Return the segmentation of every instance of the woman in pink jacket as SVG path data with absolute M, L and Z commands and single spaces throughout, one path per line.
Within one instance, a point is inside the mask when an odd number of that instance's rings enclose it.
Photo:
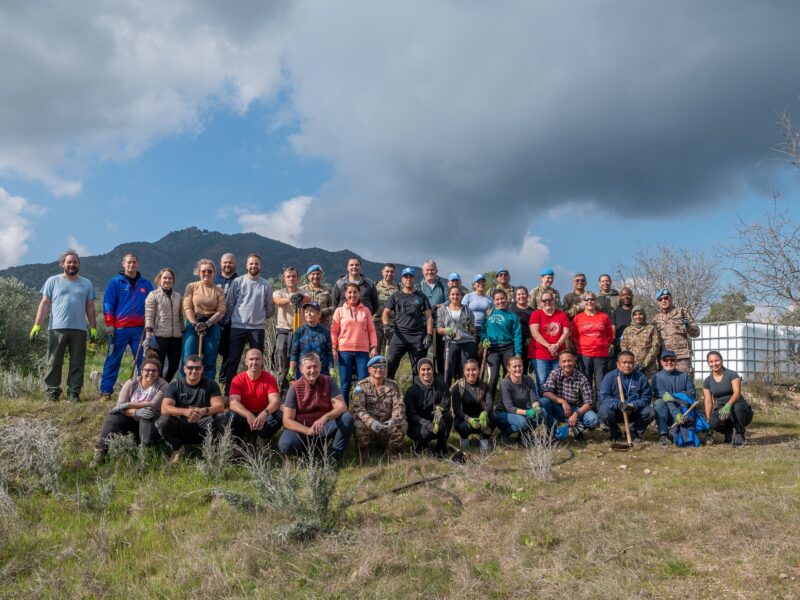
M 359 286 L 350 282 L 344 285 L 345 304 L 336 309 L 333 316 L 331 328 L 331 336 L 334 361 L 338 363 L 340 376 L 340 387 L 345 401 L 349 407 L 349 391 L 354 370 L 358 380 L 368 377 L 367 361 L 377 354 L 377 336 L 371 312 L 361 302 Z

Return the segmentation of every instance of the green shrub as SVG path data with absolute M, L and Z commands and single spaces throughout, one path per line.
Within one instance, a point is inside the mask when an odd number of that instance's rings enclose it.
M 14 365 L 25 370 L 31 369 L 44 354 L 46 347 L 46 336 L 40 335 L 36 342 L 31 342 L 28 338 L 36 313 L 40 298 L 37 292 L 25 285 L 19 279 L 0 277 L 0 365 L 9 366 Z

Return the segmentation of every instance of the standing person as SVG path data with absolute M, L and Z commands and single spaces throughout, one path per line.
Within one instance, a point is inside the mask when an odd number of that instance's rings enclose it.
M 358 379 L 365 379 L 368 375 L 367 365 L 369 360 L 377 354 L 377 337 L 371 313 L 361 302 L 360 288 L 357 284 L 347 283 L 344 288 L 346 304 L 337 308 L 333 315 L 331 333 L 331 339 L 334 362 L 338 365 L 342 392 L 345 403 L 349 406 L 349 391 L 354 371 Z
M 236 278 L 229 288 L 226 297 L 226 307 L 230 325 L 230 338 L 227 365 L 228 370 L 225 376 L 225 392 L 227 396 L 230 389 L 230 382 L 236 375 L 245 346 L 264 352 L 266 322 L 274 313 L 273 289 L 271 283 L 261 276 L 261 257 L 255 253 L 247 256 L 246 266 L 247 272 L 240 277 Z
M 386 353 L 386 346 L 391 336 L 384 335 L 384 329 L 382 321 L 383 312 L 386 301 L 400 289 L 395 280 L 396 266 L 391 263 L 386 263 L 382 269 L 382 279 L 375 285 L 378 297 L 378 309 L 374 315 L 374 325 L 376 330 L 378 342 L 379 352 Z M 389 323 L 393 331 L 394 315 L 391 315 Z
M 585 273 L 577 273 L 573 278 L 573 291 L 564 296 L 563 305 L 563 309 L 571 320 L 579 313 L 583 311 L 583 304 L 582 297 L 585 291 L 587 281 Z
M 276 325 L 277 335 L 273 357 L 273 364 L 277 370 L 277 378 L 282 396 L 285 396 L 289 383 L 287 379 L 289 368 L 292 337 L 295 327 L 295 314 L 300 312 L 304 303 L 309 302 L 310 298 L 299 288 L 299 278 L 297 270 L 293 267 L 286 267 L 283 273 L 283 278 L 285 287 L 273 292 L 273 301 L 276 307 Z
M 523 370 L 525 374 L 529 373 L 530 354 L 529 350 L 531 346 L 532 339 L 531 332 L 529 325 L 532 313 L 535 312 L 528 305 L 528 289 L 524 286 L 519 286 L 515 288 L 513 298 L 514 302 L 509 309 L 519 318 L 520 322 L 523 340 L 522 350 Z
M 599 398 L 599 420 L 608 427 L 611 441 L 617 441 L 622 438 L 618 424 L 624 420 L 623 411 L 627 412 L 631 425 L 631 431 L 634 442 L 641 442 L 646 428 L 655 418 L 654 410 L 650 404 L 652 393 L 647 379 L 641 372 L 634 369 L 634 357 L 630 352 L 622 351 L 617 360 L 617 368 L 610 371 L 606 374 L 600 387 Z M 618 381 L 621 381 L 624 394 L 624 404 L 619 388 Z
M 515 314 L 507 310 L 508 300 L 506 293 L 501 290 L 497 290 L 493 297 L 494 308 L 486 319 L 485 325 L 481 330 L 481 347 L 487 349 L 487 363 L 489 370 L 489 386 L 494 396 L 496 392 L 501 366 L 505 375 L 508 371 L 508 360 L 515 356 L 520 358 L 521 363 L 522 343 L 522 333 L 519 320 Z
M 636 305 L 631 309 L 632 319 L 621 338 L 620 345 L 621 351 L 627 351 L 633 353 L 635 360 L 635 368 L 642 371 L 648 378 L 652 377 L 658 369 L 658 362 L 657 358 L 661 349 L 660 335 L 654 325 L 647 324 L 645 308 L 641 305 Z
M 325 328 L 330 329 L 333 313 L 336 307 L 333 302 L 332 293 L 328 286 L 323 284 L 324 273 L 320 265 L 315 264 L 310 266 L 307 270 L 306 275 L 308 280 L 308 284 L 303 290 L 312 302 L 316 302 L 320 307 L 320 321 Z
M 149 294 L 145 301 L 145 333 L 147 346 L 152 347 L 157 351 L 160 364 L 165 367 L 165 372 L 161 374 L 167 382 L 171 381 L 179 368 L 182 351 L 182 340 L 184 328 L 182 295 L 174 288 L 175 282 L 175 274 L 171 268 L 163 268 L 156 276 L 155 281 L 158 287 Z
M 292 383 L 286 395 L 283 412 L 283 423 L 284 429 L 279 441 L 279 449 L 283 454 L 296 455 L 318 448 L 327 451 L 330 443 L 330 452 L 335 461 L 340 461 L 344 453 L 355 426 L 353 416 L 347 411 L 347 407 L 337 384 L 333 379 L 320 373 L 320 359 L 315 353 L 308 353 L 302 357 L 300 365 L 302 377 Z
M 423 276 L 423 280 L 415 287 L 427 298 L 432 314 L 436 315 L 439 307 L 445 305 L 448 301 L 447 288 L 446 281 L 438 276 L 438 268 L 436 262 L 430 259 L 424 262 L 422 266 Z M 436 370 L 439 374 L 444 374 L 444 342 L 442 338 L 437 336 L 435 339 L 434 353 Z
M 700 329 L 694 319 L 686 309 L 673 306 L 670 290 L 663 288 L 657 292 L 656 297 L 660 312 L 652 319 L 652 324 L 658 329 L 663 347 L 665 349 L 674 351 L 677 357 L 676 368 L 680 371 L 693 372 L 691 361 L 692 353 L 690 338 L 694 338 L 700 336 Z
M 462 305 L 462 293 L 460 287 L 451 287 L 449 291 L 449 304 L 440 306 L 436 315 L 436 321 L 437 331 L 444 342 L 444 352 L 446 359 L 446 366 L 443 378 L 448 386 L 456 374 L 462 372 L 467 361 L 475 355 L 474 327 L 474 316 L 467 306 Z
M 410 387 L 405 391 L 404 400 L 406 411 L 406 418 L 408 425 L 407 435 L 412 439 L 415 452 L 421 453 L 431 441 L 436 441 L 436 453 L 441 458 L 447 458 L 447 441 L 453 422 L 450 403 L 450 395 L 448 387 L 441 379 L 434 376 L 432 360 L 423 357 L 418 363 L 418 375 Z
M 276 380 L 269 372 L 264 370 L 264 357 L 262 351 L 252 347 L 245 355 L 246 370 L 230 379 L 230 411 L 227 415 L 234 435 L 243 441 L 254 434 L 262 440 L 270 440 L 281 427 L 282 415 L 280 408 L 280 395 Z
M 183 361 L 188 356 L 197 354 L 200 350 L 199 343 L 199 334 L 204 333 L 202 349 L 203 370 L 204 376 L 210 379 L 214 379 L 216 374 L 216 362 L 220 333 L 219 322 L 225 314 L 227 309 L 225 296 L 220 288 L 213 284 L 215 268 L 213 261 L 206 259 L 200 259 L 196 265 L 195 274 L 199 276 L 199 281 L 189 283 L 185 290 L 183 300 L 183 308 L 186 319 L 185 330 L 183 342 Z
M 513 356 L 508 360 L 509 377 L 503 378 L 500 387 L 500 399 L 493 404 L 496 419 L 501 432 L 501 438 L 505 444 L 510 441 L 510 434 L 519 433 L 519 442 L 524 442 L 526 435 L 547 418 L 546 414 L 536 393 L 535 384 L 531 378 L 523 373 L 521 357 Z
M 541 295 L 546 291 L 550 291 L 553 295 L 555 307 L 560 308 L 560 296 L 558 290 L 552 287 L 555 274 L 553 268 L 546 268 L 540 271 L 540 285 L 530 291 L 529 301 L 530 307 L 535 310 L 541 307 L 540 301 Z
M 490 448 L 489 443 L 492 430 L 497 424 L 493 409 L 493 397 L 488 386 L 479 376 L 479 365 L 476 359 L 469 359 L 464 363 L 463 376 L 450 387 L 450 394 L 454 417 L 454 427 L 460 438 L 460 448 L 469 448 L 469 435 L 480 435 L 480 448 L 482 452 L 488 452 Z
M 345 283 L 350 283 L 354 284 L 358 287 L 361 297 L 361 302 L 373 315 L 377 314 L 379 304 L 377 290 L 374 283 L 361 273 L 361 259 L 356 256 L 351 256 L 348 260 L 347 267 L 348 274 L 336 281 L 332 291 L 334 306 L 339 307 L 343 305 L 346 301 L 344 290 Z
M 751 423 L 753 416 L 753 409 L 744 399 L 741 393 L 741 379 L 737 372 L 724 367 L 722 356 L 718 351 L 712 351 L 707 354 L 707 361 L 712 373 L 703 381 L 703 388 L 705 411 L 706 417 L 712 430 L 716 430 L 725 435 L 725 443 L 729 443 L 735 447 L 742 447 L 747 444 L 746 435 L 746 427 Z
M 611 319 L 615 332 L 615 342 L 614 340 L 615 353 L 619 353 L 621 341 L 624 331 L 632 322 L 633 294 L 632 289 L 625 287 L 621 289 L 619 296 L 619 306 L 612 312 Z
M 599 420 L 593 409 L 593 396 L 590 382 L 577 367 L 577 360 L 575 354 L 567 349 L 559 353 L 559 365 L 551 372 L 542 386 L 543 392 L 542 404 L 555 422 L 566 421 L 575 434 L 575 440 L 584 441 L 582 430 L 587 429 L 593 429 L 598 426 Z
M 682 420 L 682 413 L 679 406 L 679 402 L 673 396 L 678 393 L 684 394 L 693 402 L 696 398 L 696 390 L 693 377 L 688 373 L 675 370 L 676 359 L 675 352 L 666 349 L 661 355 L 661 369 L 653 376 L 651 384 L 654 401 L 653 406 L 659 434 L 659 445 L 668 446 L 668 439 L 669 427 L 673 422 Z
M 386 336 L 390 332 L 389 319 L 393 312 L 395 320 L 391 338 L 388 345 L 388 377 L 393 380 L 402 358 L 407 352 L 411 363 L 413 375 L 417 375 L 417 361 L 425 356 L 432 343 L 433 321 L 430 305 L 425 295 L 415 289 L 415 279 L 416 271 L 412 268 L 408 267 L 402 270 L 402 289 L 394 294 L 386 303 L 382 318 Z
M 447 282 L 448 290 L 454 287 L 458 287 L 461 291 L 463 296 L 468 293 L 468 289 L 462 285 L 462 279 L 460 274 L 456 272 L 453 272 L 448 275 Z
M 301 373 L 297 372 L 297 367 L 304 355 L 313 352 L 319 356 L 321 363 L 321 373 L 326 376 L 330 376 L 334 369 L 334 362 L 331 341 L 331 332 L 321 322 L 321 308 L 317 303 L 312 301 L 304 304 L 302 308 L 305 323 L 297 329 L 292 337 L 292 345 L 290 355 L 290 363 L 288 376 L 290 381 L 300 378 Z
M 597 310 L 601 311 L 611 318 L 614 311 L 620 305 L 620 295 L 618 291 L 612 288 L 612 280 L 609 274 L 603 274 L 599 277 L 598 282 L 600 291 L 597 297 Z
M 220 288 L 226 297 L 232 283 L 239 276 L 236 271 L 237 263 L 235 255 L 231 253 L 224 253 L 220 259 L 220 272 L 215 275 L 213 283 Z M 227 378 L 230 334 L 231 330 L 230 315 L 226 313 L 220 322 L 220 339 L 218 351 L 222 361 L 220 368 L 219 380 L 220 384 L 227 387 Z
M 570 323 L 566 313 L 556 308 L 553 294 L 545 291 L 540 298 L 541 308 L 533 312 L 526 327 L 531 333 L 532 339 L 528 354 L 533 363 L 536 375 L 537 391 L 541 397 L 543 393 L 543 386 L 549 375 L 559 364 L 560 353 L 565 349 L 570 330 Z
M 111 279 L 106 288 L 103 299 L 104 316 L 107 334 L 112 345 L 104 364 L 101 386 L 101 400 L 110 400 L 117 379 L 121 361 L 127 346 L 131 352 L 136 359 L 137 368 L 140 368 L 142 358 L 138 350 L 143 337 L 144 325 L 144 307 L 146 298 L 153 289 L 151 282 L 141 276 L 138 270 L 138 258 L 133 253 L 124 255 L 122 263 L 123 268 L 118 275 Z
M 94 305 L 95 293 L 91 281 L 79 275 L 80 260 L 76 251 L 70 249 L 63 253 L 58 261 L 64 273 L 48 277 L 41 290 L 41 298 L 30 334 L 30 340 L 35 339 L 39 335 L 43 322 L 50 312 L 48 324 L 47 368 L 44 380 L 48 400 L 57 401 L 61 393 L 62 368 L 65 352 L 69 350 L 69 366 L 67 384 L 67 396 L 70 401 L 79 401 L 83 384 L 87 341 L 87 319 L 89 324 L 89 336 L 93 342 L 97 340 L 96 318 Z
M 473 291 L 465 295 L 461 303 L 472 311 L 474 317 L 476 350 L 480 343 L 480 335 L 483 328 L 483 324 L 486 313 L 494 306 L 491 297 L 486 295 L 486 277 L 482 274 L 477 274 L 473 276 Z
M 505 268 L 500 268 L 495 275 L 495 285 L 489 290 L 489 297 L 493 298 L 495 290 L 502 290 L 506 293 L 508 298 L 513 302 L 515 288 L 510 282 L 510 274 L 509 270 Z
M 152 447 L 158 442 L 159 436 L 154 422 L 160 415 L 160 408 L 168 383 L 160 377 L 162 365 L 156 358 L 145 358 L 142 362 L 141 374 L 137 377 L 128 380 L 122 387 L 115 407 L 111 409 L 102 426 L 98 441 L 95 445 L 95 453 L 89 467 L 95 468 L 104 462 L 108 451 L 108 440 L 111 435 L 132 433 L 143 446 Z
M 168 465 L 173 466 L 178 464 L 185 455 L 185 444 L 193 444 L 202 442 L 206 435 L 215 435 L 219 430 L 223 419 L 224 403 L 219 386 L 213 378 L 203 377 L 203 359 L 198 355 L 189 355 L 184 360 L 183 367 L 184 377 L 176 378 L 165 390 L 161 408 L 161 415 L 156 421 L 156 427 L 165 441 L 170 447 L 172 452 Z
M 596 295 L 592 292 L 586 292 L 583 296 L 584 310 L 573 319 L 570 331 L 573 345 L 579 357 L 579 367 L 590 381 L 594 381 L 596 392 L 599 392 L 604 377 L 608 368 L 608 362 L 610 354 L 613 350 L 614 331 L 609 316 L 596 310 Z
M 406 418 L 406 407 L 398 385 L 390 379 L 386 378 L 387 362 L 383 356 L 377 355 L 368 360 L 369 376 L 359 381 L 354 390 L 352 411 L 355 421 L 355 437 L 358 449 L 359 464 L 363 464 L 369 453 L 370 445 L 377 442 L 385 446 L 388 458 L 395 458 L 402 448 L 408 426 Z

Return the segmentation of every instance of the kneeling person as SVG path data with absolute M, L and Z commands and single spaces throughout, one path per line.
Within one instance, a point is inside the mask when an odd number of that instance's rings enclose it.
M 256 434 L 263 439 L 269 439 L 281 428 L 282 414 L 280 410 L 280 394 L 276 379 L 267 371 L 263 370 L 264 360 L 262 352 L 257 349 L 250 349 L 245 356 L 245 363 L 247 370 L 234 376 L 230 385 L 230 411 L 229 416 L 232 432 L 242 441 Z
M 431 441 L 436 440 L 436 452 L 441 457 L 447 456 L 447 441 L 453 421 L 450 408 L 450 393 L 445 383 L 434 376 L 432 360 L 423 358 L 418 361 L 418 375 L 411 386 L 406 390 L 404 398 L 406 409 L 406 417 L 408 424 L 408 436 L 414 441 L 414 450 L 420 453 Z
M 621 435 L 618 423 L 623 421 L 623 411 L 627 412 L 631 426 L 632 435 L 635 441 L 640 441 L 645 429 L 654 418 L 654 410 L 649 404 L 651 396 L 651 388 L 644 374 L 634 369 L 634 355 L 630 352 L 622 351 L 617 360 L 617 368 L 606 374 L 602 382 L 599 394 L 600 399 L 599 420 L 608 426 L 612 442 L 620 439 Z M 617 377 L 621 379 L 624 402 L 622 400 Z
M 544 397 L 541 402 L 547 409 L 554 421 L 561 422 L 566 421 L 578 440 L 583 438 L 582 433 L 583 429 L 594 429 L 599 423 L 598 417 L 593 408 L 592 390 L 589 380 L 577 367 L 577 359 L 573 352 L 565 350 L 559 353 L 559 366 L 551 372 L 542 387 Z
M 198 355 L 191 355 L 186 358 L 183 369 L 185 377 L 176 379 L 166 388 L 161 408 L 161 415 L 156 422 L 156 426 L 161 435 L 173 451 L 169 461 L 171 465 L 177 464 L 185 454 L 185 444 L 201 443 L 206 435 L 212 435 L 219 431 L 220 417 L 224 410 L 224 404 L 222 394 L 218 385 L 214 380 L 203 377 L 203 359 Z
M 492 410 L 493 398 L 487 383 L 479 379 L 479 365 L 476 359 L 468 359 L 464 367 L 464 376 L 456 381 L 450 388 L 450 394 L 454 417 L 454 426 L 460 438 L 460 444 L 463 449 L 469 447 L 469 435 L 481 435 L 480 444 L 481 451 L 485 452 L 489 451 L 489 440 L 496 421 Z
M 279 448 L 282 453 L 296 455 L 311 450 L 317 445 L 329 444 L 333 457 L 338 460 L 342 457 L 354 428 L 354 420 L 347 408 L 338 385 L 331 377 L 321 374 L 321 363 L 319 355 L 311 351 L 300 359 L 301 378 L 290 384 L 284 403 L 283 416 L 284 430 L 279 441 Z
M 355 436 L 358 447 L 359 459 L 362 464 L 369 452 L 370 443 L 376 442 L 386 446 L 386 450 L 390 457 L 397 454 L 401 449 L 408 427 L 405 411 L 405 405 L 398 385 L 393 381 L 386 378 L 387 362 L 385 357 L 379 355 L 370 359 L 368 363 L 369 377 L 358 382 L 353 392 L 352 411 L 355 418 Z

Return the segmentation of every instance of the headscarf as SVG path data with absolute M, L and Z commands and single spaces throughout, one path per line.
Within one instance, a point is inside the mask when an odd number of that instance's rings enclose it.
M 641 312 L 645 318 L 642 324 L 637 324 L 632 318 L 631 323 L 627 326 L 636 330 L 644 328 L 647 324 L 647 316 L 646 311 L 643 305 L 639 304 L 633 307 L 631 313 L 631 317 L 637 312 Z

